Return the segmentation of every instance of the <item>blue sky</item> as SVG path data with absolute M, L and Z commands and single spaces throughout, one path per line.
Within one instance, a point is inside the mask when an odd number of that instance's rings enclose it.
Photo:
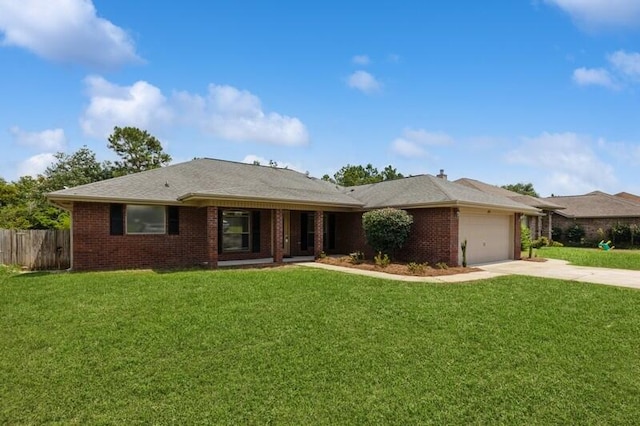
M 524 0 L 421 2 L 396 0 L 373 2 L 227 1 L 135 2 L 111 0 L 0 0 L 0 176 L 8 180 L 43 171 L 57 151 L 71 153 L 86 144 L 101 160 L 114 159 L 105 139 L 115 126 L 138 126 L 157 136 L 177 163 L 202 156 L 238 161 L 271 160 L 317 177 L 333 173 L 346 164 L 372 164 L 380 169 L 390 164 L 405 174 L 436 174 L 443 168 L 451 180 L 465 176 L 498 185 L 531 181 L 541 195 L 569 195 L 595 191 L 640 193 L 640 2 L 636 0 Z

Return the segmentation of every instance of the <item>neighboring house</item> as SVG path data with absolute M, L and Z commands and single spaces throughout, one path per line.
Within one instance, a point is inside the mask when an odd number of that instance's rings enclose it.
M 455 181 L 455 182 L 487 193 L 505 197 L 517 202 L 533 207 L 540 210 L 540 212 L 525 216 L 523 219 L 531 232 L 531 236 L 535 239 L 544 236 L 551 239 L 551 228 L 547 225 L 552 219 L 553 215 L 551 213 L 564 208 L 556 203 L 540 198 L 522 194 L 508 190 L 504 188 L 488 184 L 477 180 L 466 178 L 462 178 Z M 543 235 L 543 224 L 546 220 L 547 224 Z
M 536 214 L 536 209 L 507 198 L 485 193 L 428 174 L 368 185 L 345 188 L 291 170 L 211 159 L 197 159 L 192 161 L 49 193 L 47 198 L 54 204 L 70 211 L 72 219 L 72 270 L 141 268 L 165 268 L 204 265 L 214 268 L 224 261 L 267 258 L 278 264 L 289 256 L 318 256 L 321 252 L 345 254 L 359 250 L 367 251 L 361 218 L 364 211 L 386 207 L 395 207 L 407 210 L 415 218 L 407 244 L 396 255 L 399 260 L 457 265 L 461 262 L 460 242 L 467 239 L 469 264 L 520 258 L 520 214 Z
M 584 238 L 588 241 L 598 241 L 602 236 L 598 230 L 608 233 L 612 226 L 619 224 L 626 225 L 640 225 L 640 203 L 631 201 L 626 197 L 610 195 L 600 191 L 595 191 L 584 195 L 572 196 L 556 196 L 544 199 L 565 208 L 562 210 L 558 210 L 553 213 L 552 226 L 561 229 L 566 236 L 566 230 L 574 225 L 578 225 L 584 229 L 585 233 Z
M 640 196 L 633 194 L 632 194 L 625 192 L 622 192 L 615 194 L 615 196 L 620 197 L 629 201 L 635 202 L 636 203 L 640 203 Z

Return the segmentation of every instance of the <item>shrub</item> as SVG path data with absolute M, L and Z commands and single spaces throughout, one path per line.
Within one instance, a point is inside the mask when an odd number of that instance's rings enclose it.
M 407 264 L 407 268 L 410 273 L 416 275 L 422 275 L 428 267 L 428 263 L 426 262 L 424 263 L 410 262 Z
M 551 237 L 553 241 L 558 241 L 562 240 L 563 232 L 561 228 L 557 227 L 552 227 Z
M 569 227 L 566 231 L 566 235 L 567 241 L 571 242 L 572 243 L 581 243 L 583 238 L 585 235 L 585 231 L 580 225 L 576 224 L 574 225 Z
M 531 247 L 538 249 L 542 247 L 550 246 L 549 245 L 549 241 L 547 237 L 543 236 L 541 236 L 541 237 L 531 242 Z
M 359 251 L 354 252 L 349 254 L 350 262 L 353 264 L 360 264 L 364 262 L 365 258 L 365 257 L 364 253 L 360 251 Z
M 435 266 L 440 269 L 448 269 L 448 265 L 444 262 L 437 262 Z
M 631 229 L 629 225 L 617 222 L 610 228 L 610 238 L 614 244 L 627 243 L 631 241 Z
M 413 219 L 406 211 L 392 208 L 386 208 L 384 209 L 374 210 L 364 213 L 362 219 L 363 226 L 368 244 L 372 246 L 377 252 L 392 253 L 397 249 L 402 247 L 408 237 Z
M 564 247 L 564 244 L 560 243 L 562 242 L 556 241 L 552 241 L 551 244 L 552 247 Z
M 531 243 L 531 232 L 528 226 L 527 226 L 523 223 L 521 223 L 521 248 L 522 250 L 526 250 L 530 247 Z
M 378 252 L 378 253 L 374 258 L 375 265 L 382 268 L 386 268 L 390 263 L 390 259 L 388 255 L 381 252 Z
M 467 241 L 466 239 L 461 243 L 462 257 L 462 266 L 465 267 L 467 266 L 467 257 L 466 253 L 467 249 Z

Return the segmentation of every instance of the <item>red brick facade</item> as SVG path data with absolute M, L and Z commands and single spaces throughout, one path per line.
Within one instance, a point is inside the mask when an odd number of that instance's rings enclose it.
M 219 261 L 245 259 L 273 258 L 276 263 L 283 262 L 283 210 L 247 210 L 260 213 L 260 230 L 251 239 L 260 238 L 259 251 L 224 253 L 219 249 L 220 215 L 224 208 L 212 207 L 179 207 L 179 235 L 110 235 L 110 205 L 105 203 L 75 203 L 73 211 L 73 269 L 82 270 L 153 268 L 161 269 L 198 266 L 217 267 Z M 396 259 L 403 261 L 428 262 L 432 264 L 443 262 L 452 265 L 458 265 L 458 218 L 455 208 L 409 209 L 414 221 L 409 238 L 404 247 L 395 254 Z M 324 230 L 327 241 L 323 241 L 323 215 L 329 213 L 320 211 L 308 211 L 318 219 L 313 221 L 315 237 L 313 243 L 309 242 L 306 250 L 301 250 L 301 217 L 304 212 L 290 211 L 290 246 L 292 256 L 319 254 L 323 250 L 331 254 L 346 254 L 356 251 L 364 251 L 368 259 L 374 255 L 373 250 L 367 246 L 362 226 L 362 213 L 332 212 L 333 235 L 329 236 L 329 230 Z M 516 215 L 514 259 L 520 258 L 520 235 L 519 216 Z M 329 250 L 329 240 L 335 245 Z
M 640 217 L 620 217 L 598 218 L 568 218 L 554 213 L 552 217 L 552 228 L 560 228 L 562 231 L 561 241 L 565 239 L 567 229 L 577 224 L 584 229 L 585 233 L 584 239 L 589 242 L 598 242 L 602 238 L 598 231 L 601 228 L 605 233 L 604 239 L 609 238 L 609 230 L 617 223 L 625 225 L 640 224 Z M 548 228 L 548 221 L 545 221 L 543 225 L 546 231 Z

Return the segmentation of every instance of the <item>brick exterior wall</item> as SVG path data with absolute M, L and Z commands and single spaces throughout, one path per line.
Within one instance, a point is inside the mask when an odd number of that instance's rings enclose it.
M 93 270 L 151 268 L 161 269 L 201 265 L 207 261 L 206 242 L 206 209 L 183 207 L 179 209 L 180 231 L 179 235 L 110 235 L 110 205 L 105 203 L 75 203 L 73 211 L 73 270 Z
M 244 252 L 238 253 L 218 253 L 218 216 L 216 207 L 197 208 L 193 207 L 179 207 L 179 235 L 110 235 L 110 203 L 75 203 L 72 216 L 73 260 L 72 269 L 78 270 L 141 269 L 145 268 L 164 269 L 199 266 L 216 267 L 219 260 L 252 259 L 270 257 L 272 244 L 271 233 L 271 210 L 261 210 L 261 241 L 259 253 Z
M 218 210 L 223 208 L 209 207 L 179 207 L 179 235 L 110 235 L 110 205 L 105 203 L 75 203 L 73 211 L 73 270 L 133 269 L 146 268 L 164 269 L 207 265 L 216 268 L 218 261 L 274 257 L 275 262 L 282 262 L 282 210 L 260 210 L 260 252 L 218 253 Z M 409 238 L 404 247 L 394 254 L 397 260 L 435 263 L 444 262 L 452 266 L 458 264 L 458 219 L 455 208 L 408 209 L 414 220 Z M 360 250 L 370 259 L 375 255 L 372 248 L 367 245 L 362 227 L 362 212 L 349 213 L 337 212 L 335 216 L 335 248 L 328 253 L 346 254 Z M 309 255 L 322 248 L 310 245 L 307 251 L 300 250 L 300 212 L 291 210 L 291 255 Z M 516 216 L 514 258 L 520 258 L 520 230 L 518 216 Z M 322 225 L 318 222 L 316 228 Z M 272 223 L 275 228 L 272 233 Z
M 432 209 L 413 209 L 407 210 L 414 220 L 409 237 L 404 247 L 395 253 L 395 259 L 402 261 L 428 262 L 432 265 L 439 262 L 444 262 L 451 266 L 458 265 L 458 219 L 453 208 L 434 208 Z M 336 251 L 347 254 L 358 250 L 363 251 L 368 258 L 372 258 L 375 254 L 372 248 L 367 245 L 362 224 L 362 213 L 341 213 L 337 215 L 336 238 Z
M 566 232 L 568 228 L 577 224 L 585 230 L 585 241 L 598 242 L 602 239 L 597 232 L 600 228 L 605 231 L 605 239 L 609 238 L 609 231 L 613 225 L 617 223 L 629 225 L 634 224 L 640 224 L 640 217 L 635 218 L 631 217 L 607 218 L 579 218 L 575 219 L 562 216 L 557 214 L 553 214 L 552 221 L 552 228 L 558 227 L 558 228 L 562 229 L 562 236 L 561 241 L 566 240 Z M 545 231 L 548 229 L 548 221 L 544 221 Z

